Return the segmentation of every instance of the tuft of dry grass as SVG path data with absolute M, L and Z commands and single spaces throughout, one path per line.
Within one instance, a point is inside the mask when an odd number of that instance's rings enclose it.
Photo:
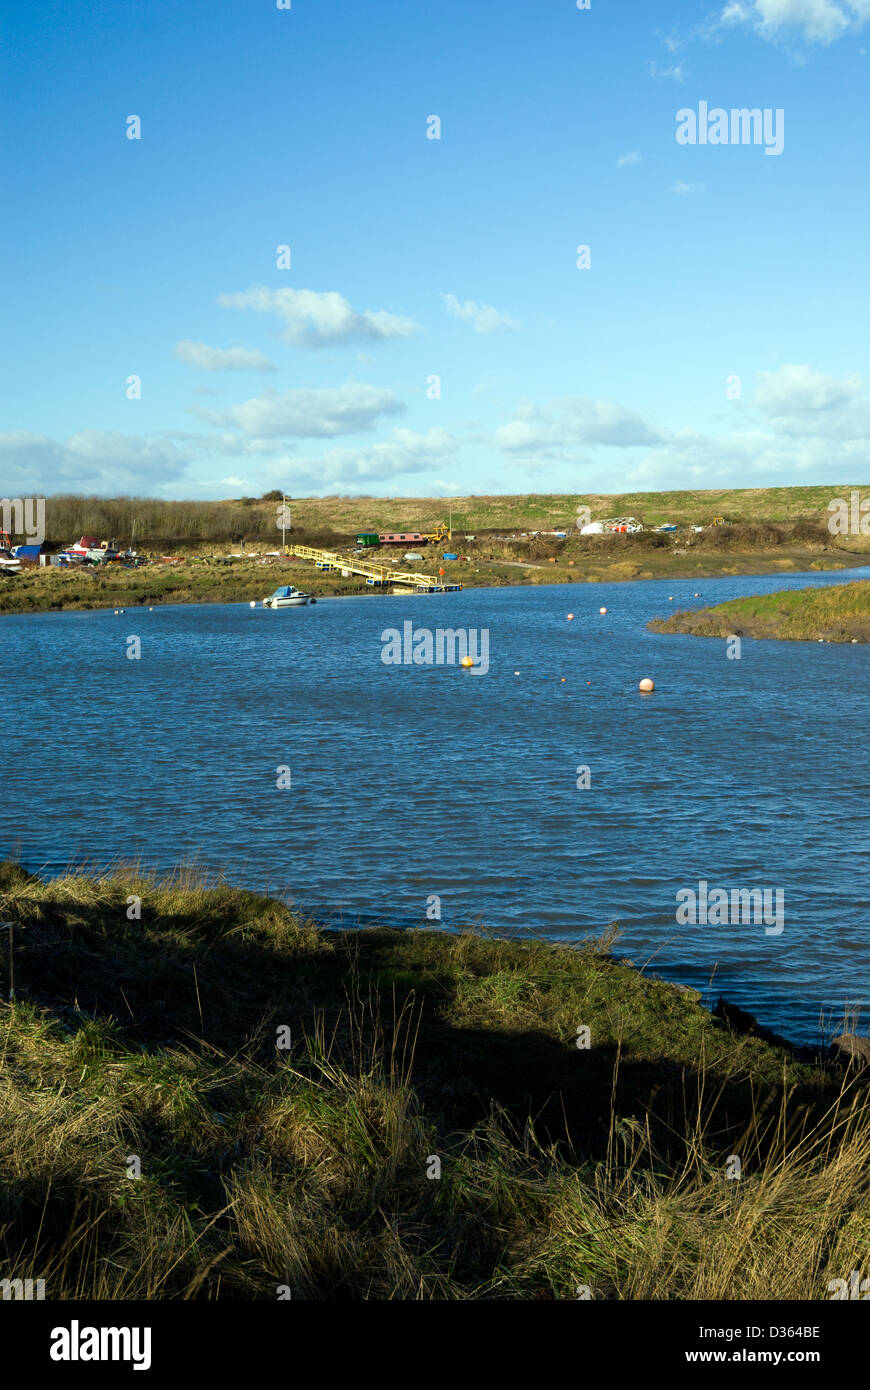
M 431 930 L 326 932 L 296 918 L 284 904 L 185 872 L 158 881 L 127 865 L 105 875 L 71 873 L 46 883 L 9 864 L 0 867 L 0 912 L 15 923 L 16 1000 L 0 1005 L 0 1279 L 43 1278 L 52 1299 L 274 1299 L 286 1288 L 295 1299 L 573 1299 L 585 1288 L 601 1299 L 824 1299 L 830 1281 L 867 1266 L 870 1247 L 870 1114 L 866 1076 L 756 1036 L 736 1034 L 687 994 L 611 959 L 612 931 L 577 948 L 470 932 L 453 935 Z M 7 940 L 0 951 L 0 994 L 9 992 Z M 126 918 L 128 895 L 141 897 L 142 919 Z M 589 1050 L 575 1045 L 580 1020 L 592 1029 Z

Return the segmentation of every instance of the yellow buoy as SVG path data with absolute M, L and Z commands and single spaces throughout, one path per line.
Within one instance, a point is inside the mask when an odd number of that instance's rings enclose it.
M 639 689 L 641 692 L 648 693 L 654 691 L 654 681 L 649 678 L 643 678 L 639 683 Z
M 465 656 L 461 658 L 461 665 L 465 668 L 469 668 L 473 666 L 473 659 L 469 656 Z

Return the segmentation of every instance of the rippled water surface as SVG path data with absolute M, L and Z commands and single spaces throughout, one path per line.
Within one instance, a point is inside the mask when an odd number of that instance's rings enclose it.
M 649 617 L 750 593 L 843 581 L 842 573 L 473 590 L 454 595 L 341 599 L 281 612 L 230 605 L 5 617 L 1 621 L 9 682 L 0 715 L 5 751 L 5 794 L 0 805 L 0 853 L 19 852 L 26 867 L 51 872 L 84 860 L 96 865 L 134 856 L 159 869 L 193 859 L 239 884 L 286 893 L 316 916 L 420 926 L 429 894 L 439 895 L 444 927 L 478 923 L 500 930 L 574 939 L 619 920 L 619 951 L 650 969 L 703 989 L 708 1003 L 722 993 L 793 1038 L 816 1039 L 821 1013 L 837 1028 L 845 1010 L 870 1003 L 870 817 L 863 735 L 870 711 L 870 647 L 745 641 L 741 660 L 727 660 L 724 641 L 652 635 L 644 629 Z M 481 677 L 450 667 L 383 665 L 381 632 L 407 619 L 417 626 L 489 629 L 490 671 Z M 704 879 L 712 887 L 781 888 L 785 896 L 785 930 L 768 936 L 762 925 L 677 925 L 675 893 Z M 126 638 L 141 637 L 142 660 L 126 659 Z M 647 674 L 657 682 L 654 696 L 640 696 L 636 683 Z M 276 789 L 277 768 L 291 767 L 292 788 Z M 591 789 L 577 789 L 577 766 L 591 768 Z

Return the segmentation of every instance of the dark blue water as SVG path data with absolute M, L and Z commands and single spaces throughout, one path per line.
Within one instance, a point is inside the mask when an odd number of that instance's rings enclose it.
M 575 939 L 620 922 L 619 951 L 652 970 L 703 989 L 708 1002 L 722 993 L 795 1040 L 813 1040 L 870 1003 L 870 826 L 862 736 L 870 715 L 870 647 L 746 641 L 741 660 L 727 660 L 723 641 L 649 634 L 648 618 L 749 593 L 842 582 L 847 573 L 475 590 L 452 595 L 342 599 L 281 613 L 229 604 L 2 618 L 7 690 L 0 712 L 5 753 L 5 794 L 0 805 L 0 854 L 17 851 L 28 868 L 45 872 L 136 857 L 157 869 L 193 860 L 244 886 L 284 893 L 316 916 L 422 926 L 429 894 L 440 896 L 443 927 L 479 924 L 500 930 Z M 488 628 L 490 673 L 477 677 L 454 667 L 384 666 L 380 632 L 411 618 L 416 626 Z M 704 879 L 711 887 L 783 889 L 784 931 L 770 936 L 761 924 L 677 925 L 675 893 Z M 141 660 L 126 659 L 127 636 L 141 637 Z M 592 788 L 578 790 L 576 768 L 590 766 Z M 291 767 L 291 789 L 275 787 L 282 765 Z M 657 682 L 652 697 L 636 691 L 643 675 Z

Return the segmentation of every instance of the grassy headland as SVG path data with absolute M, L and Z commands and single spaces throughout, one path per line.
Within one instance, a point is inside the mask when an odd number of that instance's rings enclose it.
M 606 938 L 580 948 L 423 929 L 321 931 L 272 899 L 192 880 L 152 881 L 131 872 L 40 881 L 11 863 L 0 870 L 1 916 L 14 924 L 14 1002 L 0 1004 L 0 1278 L 45 1278 L 47 1298 L 275 1298 L 281 1284 L 300 1299 L 575 1299 L 584 1285 L 595 1298 L 827 1299 L 827 1282 L 860 1267 L 870 1240 L 870 1111 L 865 1074 L 796 1056 L 782 1043 L 734 1030 L 688 993 L 611 959 Z M 8 933 L 2 932 L 0 994 L 9 993 Z
M 678 611 L 667 619 L 654 619 L 647 625 L 651 630 L 662 633 L 680 633 L 711 637 L 746 636 L 757 639 L 808 640 L 835 642 L 870 642 L 870 581 L 857 581 L 846 584 L 802 590 L 781 591 L 766 595 L 747 596 L 694 612 Z

